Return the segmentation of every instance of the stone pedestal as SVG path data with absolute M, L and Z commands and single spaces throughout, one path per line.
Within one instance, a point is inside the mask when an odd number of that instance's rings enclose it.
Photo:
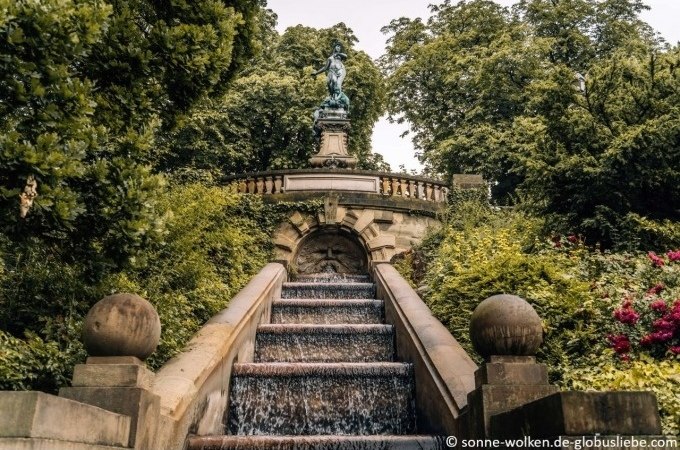
M 310 162 L 313 167 L 331 167 L 354 168 L 357 163 L 357 159 L 349 155 L 347 148 L 348 144 L 348 133 L 350 129 L 350 122 L 344 110 L 337 110 L 321 109 L 315 121 L 315 129 L 320 135 L 320 145 L 319 152 L 311 157 Z
M 88 363 L 75 366 L 72 383 L 73 387 L 61 388 L 59 396 L 101 408 L 105 410 L 130 417 L 131 422 L 128 446 L 137 450 L 153 450 L 152 441 L 156 431 L 158 417 L 160 416 L 160 398 L 150 392 L 154 373 L 147 369 L 142 361 L 134 357 L 97 357 L 88 359 Z
M 475 381 L 476 389 L 468 395 L 469 415 L 469 428 L 470 438 L 487 438 L 491 436 L 491 416 L 509 411 L 525 404 L 558 392 L 558 387 L 549 384 L 546 365 L 537 363 L 534 356 L 491 356 L 487 362 L 475 372 Z

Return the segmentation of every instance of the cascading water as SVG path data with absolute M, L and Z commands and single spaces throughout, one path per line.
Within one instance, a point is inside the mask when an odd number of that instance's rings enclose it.
M 384 324 L 384 303 L 375 299 L 375 286 L 366 275 L 349 275 L 324 273 L 300 276 L 295 282 L 284 283 L 281 299 L 272 302 L 272 324 L 260 325 L 256 335 L 254 363 L 233 364 L 229 405 L 225 422 L 228 435 L 216 437 L 194 437 L 189 444 L 191 450 L 260 449 L 321 450 L 332 449 L 377 450 L 438 449 L 443 447 L 440 438 L 416 435 L 414 368 L 410 364 L 395 362 L 394 331 L 392 326 Z

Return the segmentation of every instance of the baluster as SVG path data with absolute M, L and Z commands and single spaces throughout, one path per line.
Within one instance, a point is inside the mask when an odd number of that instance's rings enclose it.
M 272 176 L 267 176 L 265 179 L 265 194 L 272 194 L 273 192 L 273 180 Z
M 237 187 L 238 193 L 242 194 L 247 193 L 247 187 L 246 183 L 244 179 L 240 179 L 237 183 Z
M 252 178 L 248 178 L 247 181 L 248 188 L 246 193 L 253 194 L 255 193 L 255 180 Z
M 408 184 L 406 180 L 402 178 L 402 179 L 399 180 L 400 182 L 401 196 L 405 198 L 408 196 Z
M 260 177 L 256 177 L 256 187 L 257 191 L 256 192 L 257 194 L 261 194 L 263 193 L 264 185 L 264 180 Z
M 381 176 L 380 179 L 381 179 L 382 193 L 382 194 L 386 196 L 390 195 L 390 179 L 387 177 Z
M 441 186 L 439 185 L 435 185 L 434 187 L 433 200 L 436 202 L 441 202 Z
M 418 181 L 417 186 L 417 195 L 418 199 L 425 199 L 425 191 L 424 182 L 422 181 Z
M 412 180 L 408 180 L 408 186 L 409 196 L 411 199 L 415 199 L 417 197 L 416 190 L 416 183 L 415 181 L 411 179 Z
M 398 178 L 392 177 L 391 180 L 392 188 L 391 192 L 391 196 L 397 196 L 398 194 L 399 186 L 399 182 Z
M 283 182 L 283 176 L 281 175 L 276 175 L 274 178 L 274 189 L 276 190 L 273 192 L 279 194 L 283 192 L 282 188 Z
M 432 183 L 426 183 L 426 200 L 428 201 L 432 201 L 433 199 L 433 187 Z

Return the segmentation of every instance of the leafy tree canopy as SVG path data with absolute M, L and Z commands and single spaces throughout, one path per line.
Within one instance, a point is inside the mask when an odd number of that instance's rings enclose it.
M 47 0 L 0 0 L 0 228 L 15 241 L 35 239 L 48 242 L 70 257 L 83 258 L 105 266 L 124 264 L 135 251 L 163 234 L 163 216 L 156 210 L 154 196 L 162 186 L 162 180 L 151 172 L 148 162 L 153 159 L 158 131 L 172 126 L 178 116 L 210 92 L 221 92 L 243 62 L 251 58 L 256 49 L 257 14 L 261 7 L 258 0 L 137 1 Z M 32 178 L 37 182 L 37 196 L 25 220 L 19 215 L 19 195 Z
M 288 29 L 280 36 L 275 30 L 276 16 L 270 11 L 263 11 L 259 19 L 264 26 L 259 35 L 259 44 L 263 51 L 235 80 L 231 89 L 223 96 L 209 99 L 193 110 L 169 138 L 165 153 L 159 160 L 159 170 L 182 173 L 185 177 L 215 176 L 265 170 L 309 167 L 309 157 L 317 151 L 312 134 L 312 114 L 327 94 L 323 77 L 313 78 L 310 74 L 325 61 L 335 41 L 340 42 L 348 56 L 346 64 L 348 74 L 343 88 L 352 101 L 350 115 L 352 126 L 349 142 L 349 151 L 359 158 L 361 168 L 370 169 L 387 168 L 381 156 L 372 154 L 370 148 L 372 127 L 382 113 L 384 106 L 384 85 L 381 72 L 367 54 L 354 48 L 357 40 L 351 29 L 341 23 L 326 29 L 316 29 L 299 25 Z
M 432 8 L 433 15 L 426 24 L 420 20 L 396 19 L 382 30 L 390 35 L 388 51 L 381 59 L 381 66 L 388 75 L 388 108 L 393 117 L 412 123 L 414 141 L 429 172 L 447 176 L 457 173 L 481 173 L 494 183 L 493 193 L 500 202 L 518 195 L 538 213 L 547 214 L 552 227 L 581 232 L 591 244 L 599 242 L 606 246 L 626 246 L 638 244 L 642 223 L 647 230 L 664 225 L 663 221 L 680 219 L 680 158 L 678 125 L 679 49 L 667 47 L 637 15 L 646 7 L 639 0 L 571 0 L 567 1 L 523 0 L 511 10 L 486 0 L 448 1 Z M 644 245 L 662 245 L 650 232 Z M 650 227 L 647 218 L 658 222 Z

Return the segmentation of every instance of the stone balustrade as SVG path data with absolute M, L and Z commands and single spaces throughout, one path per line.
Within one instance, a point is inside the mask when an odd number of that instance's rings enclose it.
M 446 202 L 449 189 L 446 183 L 428 178 L 403 174 L 394 174 L 366 171 L 320 170 L 298 170 L 276 171 L 253 173 L 225 178 L 225 182 L 234 186 L 238 193 L 268 195 L 304 191 L 314 191 L 318 192 L 331 191 L 364 192 L 376 194 L 386 197 L 396 197 L 421 200 L 431 202 Z M 305 178 L 310 181 L 306 184 L 302 182 Z

